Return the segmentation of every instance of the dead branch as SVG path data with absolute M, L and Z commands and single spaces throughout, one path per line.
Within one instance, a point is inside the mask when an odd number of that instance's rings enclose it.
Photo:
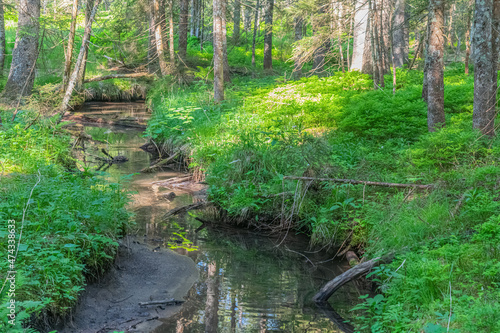
M 153 170 L 156 168 L 160 167 L 169 163 L 180 155 L 180 151 L 178 151 L 171 156 L 167 158 L 162 160 L 151 166 L 145 168 L 140 171 L 142 172 L 148 172 Z
M 158 186 L 167 187 L 171 185 L 185 182 L 190 181 L 193 179 L 193 175 L 186 175 L 188 176 L 175 177 L 170 179 L 159 181 L 154 182 L 152 183 Z
M 427 185 L 411 184 L 391 183 L 381 182 L 367 181 L 347 179 L 325 178 L 306 177 L 288 176 L 284 176 L 283 179 L 299 180 L 318 181 L 334 182 L 338 183 L 357 184 L 367 185 L 374 186 L 391 187 L 402 188 L 408 188 L 429 189 L 433 187 L 432 183 Z
M 144 302 L 139 302 L 139 306 L 158 305 L 178 305 L 184 303 L 184 301 L 178 300 L 176 300 L 172 298 L 173 299 L 163 300 L 154 301 Z
M 393 258 L 393 253 L 383 257 L 378 257 L 357 265 L 331 280 L 324 286 L 321 289 L 313 298 L 313 302 L 319 303 L 326 302 L 331 296 L 336 291 L 345 284 L 371 271 L 373 267 L 380 265 L 380 264 L 390 262 Z

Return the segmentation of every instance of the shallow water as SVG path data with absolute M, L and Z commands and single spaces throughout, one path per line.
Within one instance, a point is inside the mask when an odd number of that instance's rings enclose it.
M 289 234 L 282 243 L 284 235 L 265 236 L 246 229 L 229 228 L 225 226 L 206 228 L 196 232 L 201 223 L 193 218 L 203 213 L 195 212 L 163 221 L 161 216 L 169 210 L 198 200 L 196 196 L 178 189 L 173 191 L 178 195 L 172 202 L 163 198 L 162 193 L 172 191 L 151 186 L 153 181 L 179 176 L 181 172 L 177 170 L 166 170 L 156 173 L 134 174 L 151 163 L 152 156 L 138 148 L 148 141 L 142 135 L 142 129 L 93 123 L 84 127 L 86 133 L 92 135 L 93 139 L 101 141 L 98 148 L 105 148 L 112 156 L 125 155 L 130 161 L 121 164 L 101 165 L 93 157 L 84 161 L 87 167 L 99 167 L 107 172 L 106 176 L 115 181 L 127 182 L 127 187 L 133 191 L 129 209 L 134 212 L 136 225 L 134 231 L 141 240 L 152 248 L 165 247 L 189 257 L 197 264 L 200 271 L 200 279 L 189 292 L 180 311 L 172 317 L 159 319 L 164 323 L 155 329 L 155 333 L 186 332 L 342 332 L 326 315 L 310 300 L 324 283 L 348 269 L 348 263 L 330 260 L 333 254 L 322 251 L 310 251 L 307 237 Z M 107 119 L 125 119 L 142 122 L 149 117 L 142 103 L 92 103 L 82 108 L 81 113 L 93 117 L 97 116 Z M 331 298 L 330 302 L 338 313 L 346 319 L 350 315 L 349 310 L 358 300 L 359 295 L 366 293 L 359 285 L 351 284 L 344 287 Z M 92 155 L 104 157 L 93 144 L 87 148 Z

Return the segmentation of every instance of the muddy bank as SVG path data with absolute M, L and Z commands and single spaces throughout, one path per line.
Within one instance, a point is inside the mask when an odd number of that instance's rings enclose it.
M 165 249 L 153 249 L 143 244 L 139 244 L 138 237 L 127 237 L 121 241 L 118 255 L 112 268 L 101 280 L 87 287 L 74 311 L 73 316 L 59 332 L 64 333 L 86 333 L 119 331 L 132 332 L 146 332 L 151 331 L 162 324 L 157 318 L 163 318 L 171 316 L 180 310 L 181 305 L 172 305 L 168 306 L 156 305 L 141 307 L 138 302 L 145 302 L 170 299 L 182 300 L 198 278 L 199 274 L 194 262 L 189 258 Z

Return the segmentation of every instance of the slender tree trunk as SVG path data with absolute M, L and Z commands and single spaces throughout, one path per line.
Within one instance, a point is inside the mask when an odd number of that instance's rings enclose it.
M 157 68 L 157 54 L 156 49 L 155 32 L 155 28 L 154 9 L 149 2 L 145 5 L 146 9 L 146 12 L 148 16 L 148 73 L 154 73 Z
M 251 3 L 246 2 L 244 7 L 243 14 L 244 12 L 243 21 L 243 25 L 244 31 L 248 33 L 251 32 L 252 24 L 252 10 L 250 4 Z
M 448 46 L 452 47 L 453 45 L 452 37 L 453 19 L 454 14 L 455 10 L 455 5 L 456 4 L 452 3 L 450 8 L 450 12 L 448 24 L 447 39 L 446 37 Z
M 376 55 L 375 59 L 377 63 L 378 73 L 378 82 L 380 87 L 383 88 L 385 87 L 384 76 L 385 73 L 384 62 L 383 45 L 381 45 L 383 40 L 381 35 L 382 33 L 382 21 L 381 23 L 382 16 L 377 6 L 377 0 L 373 0 L 373 11 L 374 15 L 373 26 L 374 41 L 375 45 L 374 45 L 376 50 L 375 55 Z
M 255 13 L 254 28 L 253 32 L 252 49 L 252 66 L 255 71 L 256 64 L 255 53 L 256 45 L 256 41 L 258 25 L 259 9 L 260 2 L 261 1 L 257 0 L 256 5 Z
M 394 66 L 398 68 L 402 68 L 405 63 L 405 14 L 405 10 L 406 4 L 405 0 L 396 0 L 394 13 L 394 17 L 392 33 L 393 39 L 393 46 Z
M 155 33 L 155 37 L 156 51 L 158 58 L 161 74 L 163 76 L 170 74 L 170 70 L 167 63 L 166 58 L 166 49 L 164 41 L 165 40 L 163 35 L 162 26 L 164 27 L 165 25 L 160 23 L 165 20 L 165 4 L 164 0 L 152 0 L 152 5 L 154 12 Z
M 195 36 L 195 32 L 196 26 L 195 28 L 196 6 L 196 0 L 191 0 L 191 14 L 189 20 L 190 18 L 190 36 Z
M 174 31 L 173 10 L 173 0 L 168 0 L 169 2 L 169 44 L 170 64 L 171 68 L 175 68 L 175 60 L 174 39 Z
M 303 29 L 302 24 L 303 26 L 303 21 L 302 17 L 298 16 L 294 18 L 294 22 L 295 42 L 296 42 L 302 39 L 302 33 Z M 294 64 L 294 69 L 293 71 L 295 78 L 300 78 L 302 74 L 301 70 L 302 66 L 299 58 L 296 58 Z
M 204 35 L 204 0 L 199 0 L 201 1 L 201 5 L 200 30 L 200 51 L 203 51 Z
M 492 124 L 494 125 L 494 120 L 496 116 L 497 99 L 498 89 L 498 66 L 500 51 L 500 0 L 493 0 L 492 25 L 492 68 L 493 66 L 492 75 L 491 96 L 490 100 L 491 104 L 491 108 L 494 112 Z
M 426 102 L 428 102 L 428 83 L 429 59 L 427 55 L 429 51 L 430 31 L 431 23 L 431 16 L 429 12 L 428 18 L 426 34 L 426 40 L 425 38 L 426 43 L 425 52 L 424 66 L 423 75 L 424 76 L 423 80 L 422 99 Z
M 10 71 L 6 85 L 3 94 L 4 97 L 15 98 L 20 95 L 25 96 L 30 95 L 33 87 L 35 76 L 38 53 L 39 20 L 40 16 L 40 0 L 20 0 L 18 6 L 19 10 L 18 21 L 18 25 L 14 49 L 12 55 L 12 59 Z
M 494 102 L 496 95 L 492 91 L 492 81 L 493 77 L 492 73 L 497 71 L 493 66 L 494 64 L 493 57 L 494 53 L 493 48 L 493 26 L 492 22 L 493 18 L 493 0 L 475 0 L 474 30 L 473 40 L 474 50 L 474 60 L 475 64 L 474 75 L 474 94 L 473 117 L 473 127 L 480 130 L 484 134 L 490 136 L 495 135 L 494 128 L 495 113 Z
M 227 24 L 226 17 L 224 14 L 224 20 L 222 20 L 222 30 L 223 52 L 223 61 L 224 81 L 225 83 L 229 83 L 231 82 L 230 69 L 228 61 L 227 46 Z M 226 10 L 227 3 L 225 2 L 228 0 L 220 0 L 222 1 L 224 6 L 224 10 Z
M 264 61 L 263 66 L 265 70 L 272 70 L 272 44 L 273 24 L 273 20 L 274 0 L 266 0 L 265 15 L 265 25 L 264 48 Z
M 184 62 L 186 61 L 187 49 L 187 41 L 188 19 L 188 12 L 189 0 L 180 0 L 179 24 L 179 29 L 178 34 L 179 32 L 178 54 L 180 59 Z
M 4 13 L 4 9 L 3 0 L 0 0 L 0 77 L 4 77 L 4 70 L 6 51 L 6 37 L 5 28 Z
M 428 89 L 427 95 L 428 115 L 428 130 L 432 132 L 445 125 L 444 100 L 444 83 L 443 79 L 444 61 L 443 57 L 444 53 L 444 38 L 443 34 L 444 22 L 444 0 L 430 0 L 429 9 L 429 44 L 426 57 L 428 65 L 427 79 Z
M 473 1 L 475 0 L 470 0 L 469 5 L 467 11 L 467 19 L 465 37 L 466 48 L 465 57 L 465 74 L 469 76 L 469 64 L 471 49 L 470 41 L 471 37 L 471 26 L 474 2 Z
M 344 65 L 345 65 L 343 49 L 342 41 L 343 29 L 342 29 L 344 24 L 343 19 L 343 12 L 342 7 L 343 7 L 342 3 L 338 3 L 337 6 L 337 15 L 338 13 L 337 20 L 337 32 L 338 34 L 337 41 L 339 49 L 340 59 L 341 68 L 342 72 L 346 72 L 345 71 Z
M 353 52 L 351 64 L 350 70 L 366 71 L 366 64 L 365 50 L 370 44 L 370 31 L 368 28 L 369 12 L 369 5 L 368 1 L 364 0 L 356 0 L 355 9 L 354 21 L 353 36 Z
M 85 79 L 86 67 L 88 57 L 89 45 L 88 41 L 85 45 L 82 62 L 82 66 L 79 66 L 79 70 L 76 82 L 76 90 L 80 92 L 83 88 L 83 83 Z M 87 0 L 85 10 L 85 26 L 87 27 L 91 21 L 92 11 L 94 7 L 95 0 Z M 97 0 L 98 3 L 101 0 Z M 89 41 L 90 39 L 90 33 L 89 35 Z
M 378 56 L 378 49 L 376 46 L 376 35 L 375 31 L 376 27 L 376 18 L 377 14 L 373 7 L 373 3 L 369 0 L 370 10 L 370 43 L 372 47 L 372 53 L 371 51 L 372 61 L 372 76 L 375 90 L 379 88 L 379 72 L 380 70 L 378 66 L 379 65 Z
M 68 40 L 68 44 L 66 56 L 65 63 L 63 78 L 63 89 L 66 88 L 70 73 L 71 69 L 73 51 L 75 35 L 76 26 L 76 22 L 78 10 L 78 0 L 74 0 L 73 3 L 72 14 L 72 18 Z
M 409 51 L 410 31 L 410 23 L 409 25 L 410 19 L 410 13 L 408 3 L 406 3 L 405 8 L 405 12 L 404 33 L 404 58 L 405 64 L 409 64 Z
M 390 68 L 392 63 L 390 35 L 389 33 L 391 29 L 391 19 L 390 15 L 391 4 L 391 0 L 380 0 L 380 4 L 379 8 L 380 12 L 380 22 L 381 26 L 380 31 L 380 38 L 381 50 L 383 57 L 383 74 L 390 73 Z
M 224 100 L 224 51 L 223 49 L 224 45 L 223 36 L 226 36 L 223 32 L 223 21 L 225 21 L 225 0 L 213 0 L 213 41 L 214 51 L 213 55 L 214 63 L 214 99 L 217 103 Z
M 241 4 L 240 0 L 235 0 L 234 5 L 234 15 L 233 19 L 234 25 L 233 36 L 233 40 L 234 44 L 238 44 L 239 43 L 240 35 L 240 29 L 241 9 Z
M 84 65 L 85 58 L 85 54 L 88 49 L 88 45 L 92 28 L 92 24 L 98 8 L 100 0 L 96 0 L 94 6 L 89 15 L 85 28 L 82 43 L 79 54 L 74 69 L 70 78 L 68 84 L 63 100 L 60 113 L 61 117 L 70 107 L 69 103 L 74 89 L 76 85 L 80 70 Z

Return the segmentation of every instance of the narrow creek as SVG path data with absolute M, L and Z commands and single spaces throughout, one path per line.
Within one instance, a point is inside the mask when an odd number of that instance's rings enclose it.
M 283 235 L 265 236 L 249 229 L 212 227 L 197 230 L 201 224 L 194 218 L 197 212 L 176 216 L 165 221 L 161 218 L 168 210 L 200 200 L 198 194 L 180 189 L 163 189 L 152 186 L 152 182 L 182 175 L 183 171 L 166 169 L 155 173 L 137 173 L 151 164 L 153 157 L 139 147 L 147 142 L 142 133 L 148 114 L 143 103 L 88 103 L 79 111 L 80 125 L 95 140 L 101 141 L 111 156 L 123 155 L 129 159 L 126 163 L 99 166 L 110 180 L 124 182 L 133 195 L 129 208 L 134 215 L 135 225 L 130 232 L 133 242 L 145 244 L 150 251 L 173 251 L 193 261 L 199 273 L 197 279 L 185 279 L 182 291 L 185 302 L 181 305 L 171 307 L 168 313 L 157 316 L 155 325 L 134 331 L 162 333 L 183 332 L 348 332 L 350 327 L 339 327 L 332 322 L 335 312 L 321 310 L 310 300 L 324 283 L 348 269 L 348 264 L 344 261 L 332 260 L 333 253 L 310 250 L 308 240 L 305 236 L 288 235 L 280 245 Z M 352 283 L 345 286 L 331 298 L 330 302 L 342 317 L 349 318 L 352 314 L 348 311 L 358 300 L 359 295 L 366 293 L 360 283 Z M 89 166 L 99 165 L 95 160 L 86 158 L 84 162 Z M 154 307 L 148 307 L 145 317 L 156 314 Z M 175 197 L 163 195 L 174 191 Z M 93 156 L 100 154 L 96 147 Z

